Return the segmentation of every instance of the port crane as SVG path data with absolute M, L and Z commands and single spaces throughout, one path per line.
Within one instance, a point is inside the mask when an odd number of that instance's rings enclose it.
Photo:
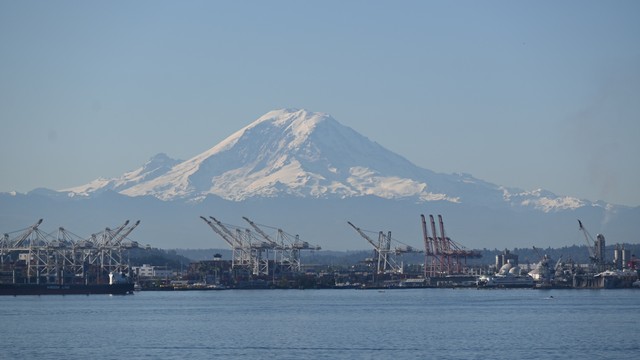
M 444 224 L 442 216 L 438 214 L 438 220 L 440 232 L 440 236 L 438 236 L 435 220 L 433 215 L 429 215 L 431 231 L 432 236 L 429 236 L 427 224 L 425 215 L 421 214 L 421 225 L 423 233 L 423 239 L 425 246 L 425 260 L 424 273 L 425 277 L 436 277 L 462 273 L 463 267 L 466 263 L 467 258 L 481 258 L 481 252 L 466 249 L 446 236 Z
M 280 248 L 283 246 L 270 238 L 268 234 L 267 234 L 251 220 L 244 216 L 242 218 L 247 222 L 248 222 L 253 229 L 265 239 L 268 244 L 274 248 Z
M 112 242 L 125 227 L 129 224 L 129 220 L 126 220 L 123 224 L 119 226 L 114 230 L 108 227 L 105 228 L 105 230 L 101 232 L 100 236 L 94 238 L 98 241 L 99 257 L 96 258 L 100 269 L 103 272 L 109 273 L 114 271 L 118 267 L 119 260 L 115 260 L 118 258 L 117 249 Z
M 235 243 L 235 239 L 233 239 L 233 240 L 214 225 L 212 221 L 203 216 L 199 217 L 208 224 L 213 231 L 217 234 L 231 247 L 233 252 L 232 261 L 232 268 L 235 264 L 236 255 L 235 252 L 236 248 Z
M 56 249 L 58 254 L 62 255 L 63 262 L 60 266 L 57 258 L 55 264 L 63 269 L 68 269 L 75 275 L 73 276 L 82 278 L 85 274 L 85 267 L 84 265 L 87 257 L 90 253 L 86 247 L 87 241 L 79 236 L 69 231 L 63 227 L 59 227 L 57 237 L 55 241 L 49 243 L 50 247 Z
M 24 261 L 26 268 L 26 275 L 28 279 L 35 278 L 38 283 L 41 276 L 48 276 L 51 270 L 53 259 L 58 258 L 57 250 L 54 255 L 53 249 L 50 245 L 51 240 L 51 235 L 42 232 L 39 228 L 44 219 L 40 219 L 35 223 L 26 229 L 18 230 L 22 232 L 16 238 L 10 239 L 8 234 L 4 235 L 5 240 L 1 256 L 3 263 L 6 254 L 10 262 L 11 260 Z M 12 255 L 17 255 L 17 259 L 12 259 Z
M 111 246 L 113 241 L 125 228 L 129 223 L 129 220 L 126 220 L 122 225 L 118 227 L 114 230 L 112 230 L 108 227 L 102 232 L 101 245 L 102 246 Z
M 598 267 L 604 267 L 604 258 L 605 240 L 603 234 L 597 234 L 595 241 L 590 233 L 586 229 L 578 218 L 579 229 L 584 235 L 585 240 L 589 254 L 590 259 L 592 264 L 596 265 Z
M 257 247 L 255 252 L 261 271 L 265 274 L 269 274 L 269 250 L 274 250 L 274 262 L 277 262 L 278 257 L 281 247 L 277 242 L 273 240 L 259 227 L 252 221 L 246 217 L 243 216 L 242 218 L 251 225 L 254 229 L 265 241 L 260 243 L 259 247 Z M 250 232 L 246 232 L 247 236 L 249 236 Z
M 13 240 L 6 233 L 2 239 L 0 250 L 0 258 L 3 264 L 7 261 L 24 263 L 24 272 L 16 276 L 24 276 L 25 283 L 48 283 L 63 284 L 69 281 L 74 282 L 83 281 L 87 283 L 95 278 L 98 283 L 106 279 L 105 275 L 111 272 L 117 272 L 124 273 L 130 269 L 128 265 L 124 260 L 124 251 L 138 246 L 136 241 L 122 242 L 140 222 L 127 228 L 128 220 L 122 225 L 113 230 L 107 227 L 102 233 L 94 234 L 88 239 L 84 239 L 74 234 L 62 227 L 58 228 L 57 235 L 53 232 L 48 234 L 38 230 L 44 219 L 39 219 L 35 224 L 25 230 Z
M 133 225 L 125 229 L 123 233 L 116 237 L 114 241 L 113 240 L 114 245 L 119 246 L 124 245 L 122 246 L 129 247 L 138 247 L 138 242 L 134 241 L 123 242 L 134 229 L 140 224 L 140 220 L 137 220 Z
M 134 241 L 124 241 L 130 233 L 140 225 L 140 220 L 130 225 L 130 221 L 126 220 L 123 224 L 117 227 L 113 230 L 107 226 L 102 232 L 92 234 L 89 239 L 77 241 L 74 244 L 75 251 L 73 256 L 78 258 L 77 263 L 82 262 L 84 271 L 88 271 L 88 269 L 93 269 L 98 283 L 102 281 L 105 275 L 112 274 L 124 274 L 130 271 L 130 267 L 124 256 L 126 251 L 138 247 L 138 243 Z
M 321 247 L 311 245 L 307 242 L 301 241 L 298 234 L 294 236 L 284 232 L 281 228 L 276 229 L 276 239 L 274 240 L 266 233 L 262 229 L 259 225 L 252 221 L 247 217 L 243 217 L 244 220 L 249 223 L 254 230 L 263 237 L 266 241 L 274 250 L 275 262 L 280 266 L 281 270 L 291 272 L 302 272 L 301 254 L 301 250 L 319 250 Z M 265 225 L 261 225 L 261 226 L 266 227 Z
M 208 224 L 214 232 L 220 236 L 230 247 L 232 250 L 232 269 L 243 269 L 252 272 L 255 276 L 260 274 L 258 263 L 259 261 L 252 256 L 252 248 L 249 241 L 245 241 L 245 237 L 240 229 L 237 229 L 236 234 L 230 230 L 220 221 L 214 217 L 210 216 L 211 221 L 203 216 L 199 217 Z M 259 256 L 256 256 L 259 260 Z
M 362 237 L 374 247 L 374 255 L 377 259 L 376 274 L 386 274 L 390 273 L 395 274 L 403 274 L 403 266 L 395 261 L 391 255 L 392 254 L 391 247 L 391 234 L 390 230 L 386 236 L 383 231 L 378 231 L 378 241 L 376 242 L 372 239 L 361 229 L 349 221 L 346 222 Z
M 217 234 L 230 246 L 233 252 L 232 259 L 232 269 L 242 268 L 257 276 L 268 275 L 275 270 L 270 270 L 270 262 L 279 266 L 280 271 L 300 272 L 302 268 L 300 253 L 303 250 L 319 250 L 321 247 L 311 245 L 307 242 L 300 240 L 298 235 L 291 235 L 278 228 L 275 238 L 266 233 L 260 226 L 247 217 L 242 217 L 255 231 L 261 238 L 256 238 L 250 229 L 235 227 L 235 233 L 224 224 L 212 216 L 208 219 L 203 216 L 199 217 L 211 227 L 211 229 Z
M 285 264 L 286 270 L 296 272 L 302 272 L 301 250 L 321 250 L 321 247 L 316 245 L 311 245 L 305 241 L 301 241 L 298 234 L 294 235 L 289 234 L 278 228 L 278 235 L 279 237 L 285 245 L 284 250 L 286 253 L 283 258 L 289 259 L 289 263 Z
M 14 240 L 8 242 L 9 245 L 14 248 L 19 248 L 23 247 L 28 244 L 32 246 L 32 241 L 29 240 L 29 238 L 33 233 L 38 231 L 39 226 L 43 221 L 43 219 L 39 219 L 37 222 L 28 228 Z M 5 238 L 8 238 L 8 234 L 5 234 Z
M 101 265 L 105 272 L 110 273 L 125 273 L 129 270 L 124 259 L 124 251 L 127 249 L 136 248 L 138 247 L 138 243 L 134 241 L 123 242 L 132 231 L 140 224 L 140 219 L 130 226 L 126 226 L 130 223 L 128 219 L 123 225 L 116 229 L 113 233 L 108 236 L 108 240 L 103 243 L 101 249 L 102 247 L 103 260 L 101 260 Z

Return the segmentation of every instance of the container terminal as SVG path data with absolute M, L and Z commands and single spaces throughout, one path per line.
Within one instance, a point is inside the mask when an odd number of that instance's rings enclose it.
M 144 264 L 131 264 L 131 255 L 150 250 L 150 246 L 143 247 L 127 237 L 141 222 L 125 223 L 112 229 L 108 227 L 84 239 L 61 227 L 55 232 L 46 234 L 39 229 L 42 219 L 28 228 L 5 234 L 0 240 L 0 295 L 89 294 L 130 294 L 134 289 L 163 291 L 292 288 L 300 289 L 311 288 L 351 289 L 456 288 L 606 289 L 640 287 L 638 276 L 640 260 L 617 244 L 611 262 L 605 257 L 605 237 L 599 233 L 594 239 L 578 219 L 579 231 L 583 234 L 589 255 L 589 263 L 580 264 L 562 256 L 555 261 L 535 247 L 536 264 L 520 264 L 518 255 L 507 250 L 495 256 L 495 265 L 486 266 L 480 263 L 482 251 L 467 249 L 447 236 L 442 215 L 420 215 L 423 248 L 411 246 L 392 237 L 391 231 L 366 231 L 347 220 L 347 225 L 373 249 L 372 254 L 355 265 L 349 266 L 305 262 L 309 255 L 320 251 L 321 247 L 302 240 L 299 235 L 292 235 L 277 227 L 259 224 L 244 216 L 245 227 L 227 224 L 212 216 L 199 218 L 229 247 L 229 260 L 216 253 L 213 259 L 193 262 L 179 271 L 158 265 Z
M 130 267 L 126 258 L 127 250 L 138 247 L 137 242 L 129 240 L 127 236 L 139 225 L 140 221 L 131 224 L 127 221 L 113 230 L 107 227 L 104 231 L 93 234 L 86 240 L 61 227 L 55 233 L 45 233 L 39 228 L 44 220 L 40 219 L 30 227 L 11 233 L 5 233 L 0 240 L 0 295 L 97 294 L 125 294 L 133 292 L 134 284 L 130 276 Z

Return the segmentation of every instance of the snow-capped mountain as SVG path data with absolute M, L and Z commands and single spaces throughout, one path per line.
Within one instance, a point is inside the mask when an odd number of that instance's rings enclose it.
M 351 129 L 340 124 L 327 114 L 298 110 L 284 109 L 269 112 L 210 149 L 184 162 L 176 163 L 171 167 L 154 168 L 147 165 L 118 179 L 105 180 L 99 179 L 87 185 L 65 190 L 73 193 L 85 195 L 106 188 L 131 196 L 151 195 L 163 200 L 185 199 L 198 201 L 209 195 L 216 195 L 229 200 L 239 201 L 252 197 L 272 197 L 285 194 L 303 197 L 346 197 L 373 195 L 388 198 L 416 197 L 425 200 L 440 199 L 456 201 L 442 193 L 432 193 L 424 179 L 430 172 L 416 167 L 403 158 L 387 150 Z M 152 171 L 154 176 L 147 176 L 147 171 Z
M 98 179 L 86 185 L 64 190 L 72 195 L 88 195 L 107 190 L 112 190 L 128 196 L 153 196 L 162 200 L 174 200 L 201 201 L 209 195 L 215 195 L 227 200 L 240 201 L 255 197 L 276 197 L 282 195 L 317 198 L 347 198 L 365 196 L 374 196 L 387 199 L 411 199 L 417 202 L 438 201 L 469 204 L 523 206 L 545 211 L 583 207 L 587 202 L 575 198 L 561 197 L 541 190 L 529 191 L 507 188 L 488 183 L 466 174 L 439 174 L 416 166 L 401 156 L 389 151 L 350 128 L 342 125 L 328 114 L 295 109 L 282 109 L 269 112 L 210 149 L 186 161 L 173 160 L 163 154 L 157 155 L 142 167 L 115 179 Z
M 61 191 L 36 189 L 27 194 L 0 194 L 0 228 L 11 230 L 41 218 L 52 224 L 68 226 L 79 232 L 96 232 L 104 221 L 110 224 L 126 219 L 140 219 L 144 225 L 136 233 L 136 241 L 166 248 L 204 248 L 224 245 L 200 219 L 200 215 L 213 215 L 234 223 L 242 222 L 242 215 L 299 234 L 306 240 L 328 249 L 361 249 L 368 245 L 347 224 L 348 220 L 364 228 L 393 231 L 394 237 L 414 246 L 422 244 L 419 214 L 443 214 L 452 238 L 470 248 L 495 247 L 499 248 L 556 246 L 578 244 L 584 240 L 578 231 L 576 219 L 580 219 L 595 231 L 605 233 L 609 242 L 637 242 L 639 209 L 555 195 L 542 189 L 528 191 L 487 183 L 468 174 L 443 174 L 419 167 L 340 123 L 327 114 L 291 109 L 270 111 L 208 150 L 185 161 L 171 159 L 165 154 L 156 155 L 140 168 L 113 179 L 98 179 L 88 184 Z

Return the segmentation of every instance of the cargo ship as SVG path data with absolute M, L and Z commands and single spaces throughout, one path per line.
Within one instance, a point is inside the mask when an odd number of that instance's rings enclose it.
M 11 295 L 15 296 L 20 295 L 85 295 L 102 294 L 123 295 L 133 293 L 134 287 L 134 283 L 117 283 L 115 284 L 69 284 L 65 285 L 47 284 L 0 284 L 0 295 Z
M 129 281 L 127 277 L 122 274 L 109 273 L 109 283 L 98 284 L 98 283 L 85 284 L 71 283 L 66 284 L 44 283 L 0 283 L 0 295 L 11 295 L 15 296 L 20 295 L 83 295 L 102 294 L 121 295 L 132 294 L 134 290 L 134 283 Z

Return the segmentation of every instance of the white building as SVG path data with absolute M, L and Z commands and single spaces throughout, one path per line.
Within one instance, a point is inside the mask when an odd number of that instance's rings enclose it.
M 152 266 L 148 264 L 144 264 L 140 267 L 131 267 L 136 275 L 141 278 L 164 278 L 171 277 L 174 275 L 172 271 L 167 269 L 165 266 Z

